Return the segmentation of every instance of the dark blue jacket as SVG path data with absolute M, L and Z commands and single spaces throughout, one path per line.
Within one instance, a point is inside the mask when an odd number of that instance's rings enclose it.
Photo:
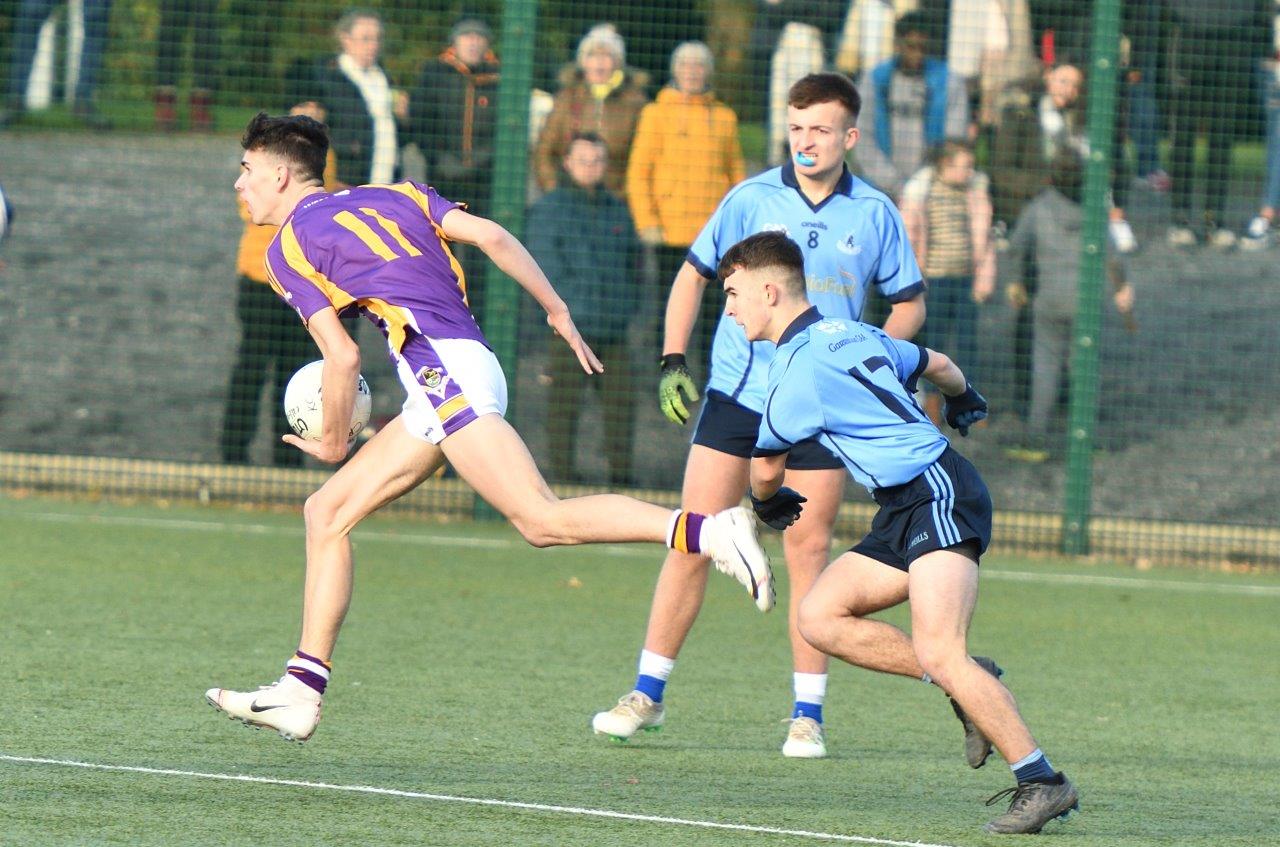
M 617 343 L 625 340 L 628 324 L 638 308 L 642 294 L 639 270 L 640 247 L 626 204 L 602 186 L 590 191 L 562 180 L 561 186 L 541 198 L 530 209 L 527 222 L 525 243 L 557 291 L 568 305 L 578 328 L 589 343 Z

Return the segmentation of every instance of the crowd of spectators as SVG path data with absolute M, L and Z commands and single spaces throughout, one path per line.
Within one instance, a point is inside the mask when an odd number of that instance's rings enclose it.
M 760 167 L 786 160 L 786 90 L 798 77 L 828 68 L 855 79 L 864 102 L 851 169 L 898 204 L 930 286 L 927 338 L 974 366 L 978 309 L 996 290 L 997 266 L 1013 311 L 1013 409 L 1036 435 L 1045 433 L 1065 354 L 1071 295 L 1057 251 L 1073 252 L 1077 241 L 1047 236 L 1079 229 L 1079 203 L 1072 175 L 1090 149 L 1085 128 L 1091 4 L 1054 0 L 757 0 L 749 42 L 736 49 L 751 80 L 733 108 L 716 95 L 707 17 L 680 4 L 620 6 L 610 20 L 575 19 L 580 36 L 570 62 L 541 76 L 556 82 L 533 95 L 529 243 L 580 318 L 583 330 L 615 360 L 602 404 L 614 482 L 630 478 L 631 389 L 640 379 L 627 350 L 627 332 L 641 302 L 660 301 L 694 238 L 725 192 L 748 173 L 741 146 L 743 123 L 757 123 L 764 137 Z M 1126 213 L 1131 187 L 1170 194 L 1169 246 L 1258 249 L 1270 244 L 1280 190 L 1280 0 L 1155 0 L 1123 4 L 1114 160 L 1109 197 L 1108 249 L 1115 260 L 1140 248 Z M 381 61 L 385 23 L 375 10 L 352 10 L 336 21 L 334 53 L 292 62 L 284 82 L 286 108 L 321 117 L 331 129 L 334 187 L 400 179 L 407 146 L 417 147 L 428 179 L 443 195 L 486 215 L 492 198 L 501 63 L 490 22 L 470 14 L 456 19 L 442 48 L 399 90 Z M 159 0 L 154 102 L 156 128 L 173 131 L 179 124 L 179 67 L 185 39 L 192 44 L 185 117 L 191 130 L 209 130 L 218 74 L 218 34 L 211 0 Z M 1252 220 L 1226 220 L 1229 154 L 1242 134 L 1241 91 L 1257 90 L 1266 124 L 1266 179 Z M 228 461 L 244 461 L 246 436 L 230 418 L 256 412 L 254 368 L 287 372 L 297 351 L 260 343 L 285 329 L 254 327 L 247 318 L 223 445 Z M 39 27 L 57 4 L 49 0 L 16 3 L 3 123 L 21 115 Z M 95 102 L 110 2 L 82 0 L 84 40 L 74 101 L 79 115 L 102 126 Z M 552 387 L 549 428 L 555 455 L 568 457 L 580 406 L 581 376 L 553 360 L 544 374 Z M 484 315 L 484 263 L 459 244 L 472 309 Z M 710 286 L 695 354 L 706 362 L 719 299 Z M 247 262 L 241 262 L 241 303 L 263 292 Z M 1117 287 L 1117 307 L 1132 306 L 1132 289 Z M 561 3 L 565 16 L 583 12 L 587 4 Z

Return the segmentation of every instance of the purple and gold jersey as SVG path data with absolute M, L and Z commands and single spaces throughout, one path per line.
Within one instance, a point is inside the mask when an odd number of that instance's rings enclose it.
M 446 213 L 461 206 L 443 198 L 431 188 L 411 181 L 388 185 L 372 185 L 307 196 L 287 218 L 265 254 L 268 279 L 274 290 L 306 321 L 319 310 L 332 306 L 339 314 L 356 308 L 380 328 L 394 351 L 402 350 L 407 340 L 415 335 L 445 339 L 472 339 L 488 345 L 468 308 L 463 270 L 451 252 L 440 222 Z

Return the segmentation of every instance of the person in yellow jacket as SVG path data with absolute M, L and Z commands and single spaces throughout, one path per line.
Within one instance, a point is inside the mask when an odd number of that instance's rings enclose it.
M 727 191 L 746 177 L 735 112 L 715 97 L 709 86 L 714 67 L 711 50 L 701 41 L 688 41 L 674 49 L 671 62 L 672 83 L 642 110 L 627 166 L 626 195 L 640 240 L 655 249 L 660 281 L 664 287 L 671 282 L 684 261 L 689 248 Z M 722 304 L 722 292 L 708 285 L 698 326 L 704 330 L 698 343 L 705 362 Z
M 242 332 L 231 373 L 220 443 L 221 461 L 231 464 L 247 464 L 250 443 L 257 429 L 261 388 L 268 381 L 275 404 L 271 417 L 281 424 L 272 438 L 272 465 L 299 467 L 304 454 L 279 439 L 278 433 L 288 431 L 283 409 L 283 394 L 289 378 L 300 367 L 317 357 L 318 351 L 292 310 L 283 306 L 268 283 L 264 256 L 279 227 L 253 224 L 243 200 L 238 200 L 239 214 L 245 224 L 239 245 L 236 264 L 239 277 L 236 300 L 236 315 L 241 324 Z M 324 175 L 325 191 L 338 190 L 336 155 L 330 147 Z M 323 111 L 301 106 L 292 111 L 323 120 Z

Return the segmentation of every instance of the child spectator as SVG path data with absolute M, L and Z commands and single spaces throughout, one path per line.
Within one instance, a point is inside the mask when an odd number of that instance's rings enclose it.
M 1019 278 L 1026 253 L 1033 253 L 1038 272 L 1038 286 L 1033 300 L 1032 375 L 1030 410 L 1027 421 L 1027 451 L 1014 456 L 1042 462 L 1050 420 L 1060 392 L 1062 372 L 1069 364 L 1077 302 L 1077 287 L 1080 268 L 1082 216 L 1082 167 L 1078 155 L 1064 151 L 1049 166 L 1050 183 L 1023 210 L 1009 238 L 1009 255 L 1001 266 L 1007 269 L 1007 295 L 1015 308 L 1024 308 L 1029 298 Z M 1122 316 L 1131 313 L 1135 294 L 1124 276 L 1124 266 L 1109 243 L 1107 269 L 1114 288 L 1113 303 Z
M 903 189 L 901 211 L 909 239 L 929 286 L 925 345 L 951 351 L 953 359 L 969 374 L 976 368 L 977 304 L 988 301 L 995 287 L 995 252 L 990 239 L 992 208 L 986 175 L 975 170 L 975 155 L 969 142 L 956 139 L 944 141 L 933 150 L 932 162 L 916 172 Z M 941 421 L 942 396 L 935 391 L 925 394 L 926 410 L 935 424 Z

